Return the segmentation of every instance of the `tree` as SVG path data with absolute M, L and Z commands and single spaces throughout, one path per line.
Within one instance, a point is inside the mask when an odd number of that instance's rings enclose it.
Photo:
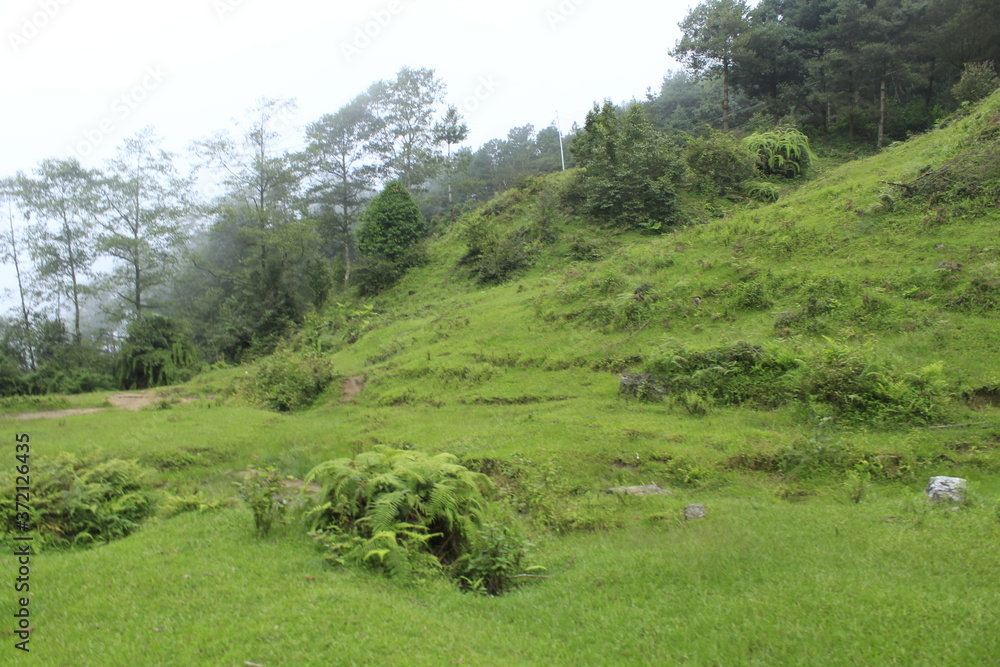
M 9 232 L 3 233 L 3 245 L 2 256 L 4 261 L 13 263 L 17 280 L 20 309 L 20 318 L 18 324 L 10 329 L 20 330 L 20 336 L 17 336 L 26 354 L 29 367 L 32 371 L 36 369 L 36 364 L 33 346 L 31 342 L 31 315 L 28 303 L 28 292 L 24 283 L 28 277 L 23 271 L 21 263 L 21 251 L 17 232 L 14 225 L 14 202 L 17 196 L 17 184 L 12 178 L 0 182 L 0 194 L 6 205 L 9 228 Z
M 731 75 L 734 63 L 742 47 L 742 41 L 749 29 L 749 15 L 750 9 L 744 0 L 707 0 L 693 9 L 679 25 L 683 34 L 671 54 L 699 78 L 721 78 L 723 82 L 723 131 L 729 131 L 729 123 Z
M 88 279 L 92 277 L 95 252 L 92 230 L 99 213 L 99 202 L 95 186 L 99 177 L 97 171 L 84 169 L 76 159 L 61 160 L 49 159 L 44 161 L 34 170 L 35 178 L 20 173 L 17 178 L 18 195 L 25 210 L 36 217 L 31 230 L 29 250 L 35 263 L 39 283 L 47 290 L 49 298 L 54 299 L 57 315 L 62 310 L 62 299 L 68 299 L 73 313 L 75 343 L 79 345 L 83 340 L 81 317 L 82 302 L 88 291 Z
M 420 187 L 436 172 L 441 159 L 434 131 L 436 115 L 443 101 L 445 87 L 442 81 L 436 78 L 432 69 L 402 67 L 393 81 L 377 81 L 368 90 L 375 119 L 375 131 L 367 147 L 379 160 L 379 175 L 388 180 L 399 180 L 410 192 Z
M 159 141 L 148 126 L 131 138 L 127 139 L 107 166 L 106 177 L 102 180 L 100 190 L 106 210 L 98 237 L 98 248 L 119 262 L 110 280 L 121 303 L 120 316 L 131 321 L 142 319 L 152 289 L 165 284 L 172 274 L 180 250 L 186 237 L 185 220 L 193 206 L 190 195 L 192 180 L 179 175 L 173 163 L 174 156 L 158 147 Z
M 659 230 L 675 226 L 680 222 L 680 211 L 677 204 L 676 185 L 684 176 L 684 164 L 679 150 L 651 126 L 643 108 L 638 102 L 631 103 L 620 117 L 610 101 L 601 106 L 597 105 L 588 113 L 583 131 L 573 143 L 572 150 L 579 164 L 586 168 L 579 177 L 578 191 L 582 193 L 583 207 L 587 213 L 623 226 Z
M 351 278 L 351 256 L 353 231 L 365 202 L 365 196 L 372 189 L 374 178 L 374 166 L 370 163 L 367 145 L 372 137 L 374 120 L 370 107 L 371 99 L 363 93 L 333 114 L 327 114 L 306 128 L 308 144 L 301 158 L 305 165 L 314 172 L 311 176 L 315 183 L 306 196 L 309 201 L 322 207 L 321 228 L 330 230 L 333 242 L 341 244 L 344 265 L 343 284 L 348 285 Z
M 320 253 L 321 244 L 314 221 L 298 216 L 300 174 L 294 170 L 291 155 L 278 149 L 280 117 L 291 109 L 294 103 L 263 99 L 251 112 L 239 139 L 223 133 L 196 145 L 208 164 L 219 167 L 227 192 L 214 203 L 214 221 L 193 259 L 196 267 L 204 274 L 205 284 L 186 278 L 182 290 L 193 296 L 186 305 L 206 315 L 206 330 L 199 333 L 222 355 L 233 360 L 270 351 L 291 325 L 301 320 L 306 311 L 322 301 L 329 286 L 329 266 Z
M 121 387 L 127 389 L 141 389 L 175 383 L 189 378 L 198 364 L 196 349 L 180 326 L 166 317 L 155 315 L 134 321 L 128 326 L 127 335 L 116 363 L 116 379 Z
M 389 183 L 372 201 L 362 216 L 362 223 L 358 233 L 358 245 L 360 250 L 369 257 L 384 259 L 392 263 L 398 263 L 402 261 L 410 248 L 422 237 L 425 229 L 424 219 L 413 197 L 401 182 L 395 181 Z
M 453 203 L 452 180 L 454 165 L 452 159 L 452 146 L 456 145 L 465 140 L 468 135 L 468 126 L 464 123 L 456 107 L 452 105 L 448 109 L 442 121 L 436 124 L 434 128 L 434 134 L 437 143 L 444 143 L 447 147 L 447 153 L 444 165 L 447 179 L 449 216 L 453 218 Z

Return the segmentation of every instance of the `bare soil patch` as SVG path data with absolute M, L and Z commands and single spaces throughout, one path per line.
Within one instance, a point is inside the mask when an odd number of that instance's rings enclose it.
M 343 381 L 341 386 L 342 390 L 341 402 L 345 403 L 350 401 L 363 390 L 365 383 L 365 375 L 355 375 L 347 378 Z

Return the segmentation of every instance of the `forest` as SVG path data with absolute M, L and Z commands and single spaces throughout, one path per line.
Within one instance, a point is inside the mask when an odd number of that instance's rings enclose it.
M 377 295 L 426 260 L 426 240 L 449 230 L 457 218 L 534 175 L 576 167 L 573 186 L 550 209 L 573 208 L 609 230 L 631 228 L 658 235 L 694 222 L 684 202 L 691 193 L 730 200 L 773 200 L 781 180 L 802 176 L 817 153 L 841 160 L 869 154 L 932 128 L 944 118 L 988 95 L 998 84 L 995 62 L 1000 62 L 1000 6 L 991 0 L 760 0 L 708 0 L 692 8 L 670 53 L 683 67 L 667 73 L 659 91 L 648 90 L 642 100 L 596 102 L 583 125 L 562 136 L 557 127 L 519 126 L 473 150 L 465 144 L 469 129 L 433 69 L 402 67 L 394 79 L 375 82 L 344 105 L 309 124 L 294 151 L 282 150 L 282 116 L 295 101 L 263 98 L 235 127 L 192 142 L 189 155 L 167 153 L 153 127 L 124 140 L 102 169 L 87 169 L 72 157 L 53 157 L 2 179 L 3 256 L 18 278 L 8 300 L 14 304 L 0 324 L 0 395 L 74 393 L 115 388 L 143 388 L 184 381 L 205 367 L 240 363 L 265 356 L 324 305 Z M 500 282 L 530 260 L 533 244 L 545 243 L 546 229 L 513 235 L 484 224 L 463 227 L 467 250 L 464 260 L 481 282 Z M 218 196 L 206 197 L 205 182 L 217 184 Z

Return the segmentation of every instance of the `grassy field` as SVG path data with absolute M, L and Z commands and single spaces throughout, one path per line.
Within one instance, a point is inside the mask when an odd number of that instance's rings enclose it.
M 561 209 L 553 219 L 558 239 L 538 250 L 533 266 L 500 285 L 478 285 L 458 263 L 465 250 L 456 229 L 441 233 L 428 247 L 430 261 L 374 302 L 334 304 L 312 318 L 286 346 L 288 355 L 320 354 L 338 377 L 312 407 L 288 414 L 253 406 L 254 366 L 213 370 L 180 387 L 158 390 L 147 408 L 134 412 L 112 408 L 109 395 L 6 401 L 0 408 L 13 473 L 16 433 L 30 433 L 33 459 L 101 453 L 139 461 L 160 509 L 133 536 L 87 549 L 46 551 L 31 558 L 31 657 L 14 649 L 16 559 L 4 558 L 8 593 L 0 597 L 0 612 L 8 621 L 0 662 L 33 659 L 47 665 L 530 664 L 859 665 L 994 664 L 1000 654 L 1000 344 L 996 194 L 965 194 L 930 203 L 884 182 L 909 183 L 996 138 L 1000 95 L 965 118 L 868 159 L 832 167 L 769 206 L 688 200 L 695 225 L 659 237 L 599 229 Z M 301 480 L 317 463 L 379 446 L 452 453 L 473 467 L 499 462 L 518 477 L 523 527 L 534 544 L 529 561 L 547 569 L 503 597 L 473 596 L 434 576 L 401 583 L 358 569 L 330 567 L 302 527 L 291 521 L 264 539 L 254 537 L 251 513 L 235 498 L 239 472 L 252 462 L 273 464 L 285 475 Z M 742 341 L 801 360 L 800 375 L 840 348 L 864 360 L 865 376 L 893 387 L 937 364 L 941 394 L 933 420 L 860 420 L 811 395 L 768 408 L 708 401 L 701 412 L 682 401 L 645 402 L 619 394 L 619 374 L 646 370 L 658 358 Z M 492 203 L 499 225 L 531 225 L 546 195 L 564 188 L 567 176 L 555 174 Z M 922 492 L 932 474 L 969 478 L 969 502 L 959 507 L 929 504 Z M 606 494 L 611 486 L 656 483 L 673 494 L 639 498 Z M 196 496 L 204 508 L 168 517 L 170 496 Z M 23 419 L 24 412 L 99 408 L 89 414 Z M 684 506 L 705 503 L 705 520 L 684 521 Z M 364 389 L 345 402 L 341 382 L 348 377 Z

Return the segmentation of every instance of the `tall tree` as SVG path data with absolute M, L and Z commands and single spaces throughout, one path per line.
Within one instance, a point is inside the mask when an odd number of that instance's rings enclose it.
M 434 132 L 437 143 L 445 143 L 447 151 L 444 167 L 446 174 L 448 189 L 448 198 L 449 216 L 454 218 L 453 209 L 453 200 L 452 183 L 454 167 L 452 159 L 452 147 L 464 141 L 468 135 L 469 130 L 455 106 L 450 105 L 443 119 L 434 126 Z
M 320 255 L 321 244 L 314 222 L 297 215 L 301 174 L 295 170 L 291 154 L 279 148 L 281 116 L 292 108 L 292 103 L 264 99 L 250 112 L 238 138 L 224 133 L 195 145 L 208 164 L 219 167 L 227 192 L 214 203 L 214 221 L 193 259 L 195 266 L 207 276 L 206 299 L 192 300 L 191 306 L 211 315 L 211 332 L 194 332 L 204 338 L 211 338 L 213 347 L 229 359 L 240 359 L 248 350 L 251 354 L 268 353 L 287 330 L 324 297 L 328 286 L 328 267 Z
M 172 274 L 186 235 L 185 221 L 193 206 L 190 193 L 193 179 L 181 177 L 174 164 L 174 156 L 158 147 L 160 143 L 152 129 L 147 127 L 124 142 L 113 159 L 109 161 L 100 189 L 106 212 L 102 219 L 98 242 L 99 249 L 119 262 L 110 279 L 121 305 L 119 317 L 131 321 L 142 319 L 149 302 L 149 291 L 166 283 Z
M 340 244 L 344 263 L 343 283 L 346 287 L 350 283 L 353 232 L 365 203 L 367 193 L 372 190 L 375 173 L 367 148 L 374 129 L 368 94 L 362 94 L 334 113 L 325 115 L 307 127 L 306 136 L 308 143 L 301 159 L 311 172 L 310 178 L 313 183 L 307 195 L 309 202 L 322 208 L 321 223 L 332 232 L 335 242 Z
M 0 182 L 0 201 L 4 206 L 8 224 L 8 230 L 3 233 L 3 248 L 0 252 L 5 262 L 11 262 L 14 266 L 17 283 L 20 308 L 20 315 L 17 327 L 10 327 L 20 332 L 19 338 L 26 354 L 29 367 L 33 372 L 36 368 L 34 348 L 31 342 L 31 314 L 28 304 L 29 298 L 25 283 L 28 278 L 22 265 L 21 248 L 19 241 L 19 236 L 14 224 L 14 208 L 17 195 L 17 185 L 13 179 L 6 179 Z
M 694 8 L 679 25 L 683 35 L 670 54 L 699 78 L 721 78 L 723 83 L 723 130 L 728 131 L 730 127 L 729 119 L 731 78 L 735 61 L 743 47 L 743 41 L 750 27 L 749 18 L 750 9 L 745 0 L 707 0 Z
M 371 98 L 376 130 L 368 145 L 369 149 L 379 160 L 379 175 L 386 180 L 399 180 L 410 192 L 420 187 L 436 172 L 440 159 L 434 130 L 436 117 L 443 103 L 445 86 L 432 69 L 402 67 L 393 81 L 378 81 L 369 88 L 368 93 Z
M 96 186 L 99 176 L 97 171 L 84 169 L 76 159 L 59 160 L 49 159 L 43 161 L 34 171 L 34 178 L 20 173 L 17 178 L 18 193 L 24 207 L 36 219 L 30 230 L 29 251 L 34 261 L 40 285 L 46 288 L 50 299 L 55 301 L 56 314 L 61 314 L 63 299 L 68 299 L 73 315 L 73 332 L 75 344 L 80 345 L 84 341 L 81 320 L 82 303 L 89 287 L 88 282 L 93 275 L 93 265 L 96 254 L 92 231 L 99 213 L 99 202 Z

